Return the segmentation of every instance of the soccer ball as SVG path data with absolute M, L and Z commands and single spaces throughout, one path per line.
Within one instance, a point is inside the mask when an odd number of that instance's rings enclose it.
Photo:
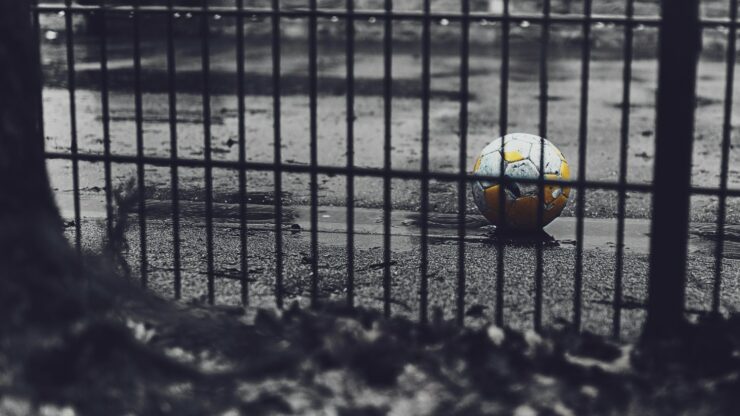
M 549 141 L 538 136 L 524 133 L 513 133 L 493 141 L 483 149 L 474 165 L 473 174 L 484 176 L 499 176 L 503 164 L 504 176 L 513 179 L 521 178 L 538 179 L 540 174 L 540 164 L 541 152 L 544 147 L 543 178 L 555 180 L 566 180 L 570 178 L 569 165 L 560 150 Z M 502 194 L 500 185 L 494 181 L 481 179 L 472 181 L 472 193 L 474 201 L 483 216 L 496 226 L 501 226 L 504 220 L 507 228 L 515 230 L 536 230 L 538 223 L 539 188 L 537 184 L 512 182 L 507 184 L 504 190 L 504 218 L 502 219 L 500 198 Z M 570 188 L 556 185 L 545 185 L 542 215 L 542 226 L 547 225 L 560 215 L 565 206 L 569 196 Z

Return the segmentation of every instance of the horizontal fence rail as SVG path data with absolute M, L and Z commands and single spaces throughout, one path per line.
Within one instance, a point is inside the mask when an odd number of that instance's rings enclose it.
M 459 12 L 432 12 L 431 0 L 423 0 L 421 11 L 394 11 L 393 0 L 384 0 L 382 10 L 359 10 L 351 0 L 341 9 L 319 8 L 316 0 L 308 0 L 305 8 L 281 8 L 280 0 L 272 0 L 270 8 L 245 7 L 245 0 L 235 0 L 234 7 L 210 6 L 206 0 L 198 7 L 183 7 L 170 0 L 163 5 L 118 5 L 106 0 L 97 5 L 78 5 L 69 0 L 59 4 L 39 3 L 32 8 L 37 34 L 41 31 L 40 14 L 64 13 L 71 145 L 69 152 L 46 151 L 47 160 L 71 161 L 72 168 L 76 247 L 81 249 L 80 162 L 102 163 L 105 184 L 106 226 L 109 237 L 113 227 L 112 164 L 136 166 L 141 284 L 147 286 L 149 267 L 145 194 L 145 168 L 151 166 L 168 168 L 171 188 L 174 298 L 182 297 L 181 168 L 203 169 L 207 295 L 207 301 L 215 304 L 214 207 L 214 169 L 238 170 L 239 267 L 240 299 L 245 306 L 250 302 L 247 218 L 247 171 L 273 173 L 274 195 L 275 303 L 283 308 L 286 295 L 285 249 L 283 211 L 283 181 L 285 174 L 309 175 L 310 239 L 310 304 L 319 303 L 319 175 L 346 177 L 346 301 L 350 307 L 355 305 L 356 235 L 367 234 L 355 230 L 356 178 L 382 178 L 382 281 L 383 312 L 390 317 L 393 292 L 391 225 L 393 179 L 420 181 L 420 274 L 418 296 L 420 322 L 429 322 L 429 246 L 430 180 L 456 183 L 457 267 L 455 282 L 455 320 L 463 325 L 466 313 L 466 242 L 476 241 L 466 234 L 467 183 L 481 179 L 504 187 L 513 183 L 537 185 L 541 199 L 548 184 L 577 190 L 575 262 L 572 305 L 574 326 L 580 330 L 583 310 L 584 246 L 585 191 L 598 189 L 617 192 L 616 260 L 611 300 L 613 337 L 620 337 L 622 325 L 626 201 L 628 192 L 654 194 L 655 186 L 650 183 L 631 183 L 627 180 L 634 32 L 637 27 L 661 27 L 661 17 L 635 15 L 635 0 L 625 0 L 625 15 L 593 15 L 591 0 L 584 0 L 583 14 L 555 14 L 550 0 L 542 0 L 542 13 L 510 13 L 510 0 L 504 0 L 502 14 L 471 11 L 469 2 L 461 0 Z M 550 87 L 548 47 L 553 24 L 577 25 L 581 29 L 578 132 L 578 169 L 575 180 L 556 180 L 543 177 L 544 151 L 539 161 L 540 175 L 537 179 L 513 179 L 503 175 L 485 176 L 467 172 L 469 124 L 471 24 L 478 22 L 499 23 L 501 63 L 498 131 L 502 137 L 509 131 L 511 25 L 526 23 L 541 24 L 538 61 L 538 136 L 548 136 L 548 94 Z M 622 59 L 618 181 L 602 181 L 586 179 L 592 26 L 600 23 L 622 25 L 624 39 Z M 431 24 L 442 21 L 460 22 L 459 55 L 459 152 L 454 173 L 430 170 L 430 122 L 432 41 Z M 421 111 L 420 167 L 417 171 L 392 167 L 394 23 L 400 21 L 420 22 Z M 342 167 L 319 164 L 318 141 L 319 19 L 343 19 L 346 23 L 343 53 L 346 59 L 346 121 L 346 158 Z M 382 168 L 355 167 L 356 22 L 374 18 L 382 23 Z M 295 164 L 283 158 L 281 24 L 282 19 L 304 19 L 308 25 L 307 76 L 309 164 Z M 273 162 L 249 162 L 246 103 L 245 24 L 247 18 L 265 18 L 271 25 L 271 101 L 273 121 Z M 211 48 L 209 17 L 235 17 L 235 44 L 238 160 L 212 159 Z M 178 13 L 199 18 L 202 93 L 203 159 L 186 158 L 178 155 L 177 61 L 174 20 Z M 103 134 L 103 153 L 80 152 L 78 142 L 73 15 L 100 15 L 100 88 Z M 142 100 L 143 63 L 141 45 L 142 16 L 165 15 L 167 92 L 170 157 L 147 156 L 144 152 L 144 110 Z M 108 62 L 110 29 L 106 27 L 106 17 L 132 16 L 136 155 L 121 155 L 111 152 L 109 67 Z M 720 187 L 690 186 L 689 194 L 719 197 L 717 235 L 711 310 L 719 312 L 724 232 L 728 198 L 740 197 L 740 189 L 728 189 L 729 153 L 731 147 L 733 80 L 736 60 L 737 0 L 728 0 L 728 18 L 701 18 L 701 28 L 728 28 L 720 181 Z M 493 315 L 497 324 L 504 325 L 506 242 L 497 241 L 495 309 Z M 542 327 L 545 264 L 542 244 L 536 244 L 533 323 L 537 331 Z M 542 203 L 537 211 L 538 224 L 543 225 Z M 506 206 L 500 197 L 502 217 Z
M 207 165 L 218 168 L 231 169 L 237 170 L 242 169 L 258 171 L 272 171 L 279 169 L 284 172 L 293 173 L 310 173 L 314 171 L 321 174 L 330 175 L 346 175 L 376 177 L 389 177 L 395 179 L 421 180 L 425 177 L 421 172 L 413 170 L 394 169 L 387 171 L 383 169 L 356 166 L 351 168 L 325 165 L 318 165 L 313 167 L 301 164 L 277 164 L 265 162 L 247 162 L 241 163 L 237 161 L 213 160 L 207 163 L 201 159 L 177 158 L 145 156 L 140 159 L 147 165 L 166 167 L 176 166 L 180 167 L 203 168 Z M 653 185 L 648 183 L 627 183 L 622 186 L 617 182 L 589 180 L 579 181 L 549 179 L 545 178 L 541 181 L 546 185 L 557 185 L 577 189 L 588 189 L 621 190 L 649 193 L 653 191 Z M 505 176 L 489 175 L 479 175 L 470 173 L 430 172 L 427 177 L 431 179 L 453 182 L 461 180 L 481 180 L 504 184 L 511 183 L 534 184 L 540 183 L 539 179 L 520 178 L 514 179 Z M 135 164 L 139 161 L 136 156 L 128 155 L 113 155 L 106 157 L 100 154 L 54 152 L 46 151 L 46 159 L 73 160 L 89 162 L 109 162 Z M 696 186 L 692 186 L 690 190 L 692 194 L 701 195 L 721 195 L 723 191 L 717 188 Z M 728 189 L 724 191 L 728 197 L 740 197 L 740 189 Z
M 156 14 L 181 13 L 181 14 L 235 16 L 295 18 L 318 17 L 329 19 L 333 17 L 343 18 L 364 19 L 370 18 L 415 21 L 446 19 L 450 21 L 479 21 L 520 23 L 524 22 L 537 23 L 570 24 L 597 23 L 630 24 L 657 27 L 661 21 L 659 17 L 647 16 L 634 16 L 630 17 L 604 14 L 594 14 L 590 15 L 574 14 L 561 15 L 553 14 L 546 16 L 541 14 L 525 13 L 509 14 L 505 15 L 479 12 L 471 12 L 467 15 L 462 13 L 442 12 L 394 11 L 390 13 L 374 10 L 316 9 L 284 9 L 276 10 L 261 8 L 243 8 L 210 6 L 206 9 L 199 7 L 175 7 L 171 9 L 165 6 L 139 6 L 137 10 L 141 13 Z M 137 11 L 134 6 L 105 6 L 40 4 L 34 8 L 40 12 L 55 13 L 59 12 L 86 13 L 104 10 L 108 13 L 130 14 Z M 738 21 L 727 18 L 704 17 L 699 22 L 704 27 L 737 27 Z

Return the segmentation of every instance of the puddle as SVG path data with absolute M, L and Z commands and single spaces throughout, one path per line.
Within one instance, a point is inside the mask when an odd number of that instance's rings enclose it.
M 270 224 L 275 223 L 275 213 L 273 205 L 247 205 L 246 217 L 247 223 L 260 224 Z M 145 202 L 147 219 L 170 219 L 172 215 L 172 201 L 154 201 L 150 200 Z M 205 218 L 205 204 L 201 202 L 184 201 L 180 201 L 179 206 L 180 219 L 201 220 Z M 240 206 L 236 204 L 214 203 L 212 213 L 214 219 L 219 220 L 225 220 L 237 222 L 240 220 Z M 288 207 L 283 207 L 282 216 L 282 221 L 286 223 L 293 221 L 296 216 L 293 210 Z
M 248 191 L 246 194 L 246 204 L 270 205 L 274 205 L 276 200 L 274 191 Z M 165 187 L 147 186 L 144 193 L 146 200 L 159 200 L 166 201 L 172 199 L 171 189 Z M 240 200 L 240 196 L 238 192 L 226 192 L 214 191 L 213 200 L 220 203 L 231 204 L 239 204 Z M 198 201 L 202 202 L 204 199 L 204 191 L 195 189 L 179 189 L 179 197 L 181 201 Z M 289 204 L 293 195 L 288 192 L 281 192 L 281 200 L 284 206 Z
M 714 255 L 719 237 L 716 224 L 692 224 L 689 231 L 691 244 L 693 251 L 708 255 Z M 723 257 L 730 259 L 740 259 L 740 225 L 726 225 L 724 229 L 724 234 Z
M 449 229 L 458 230 L 459 218 L 457 214 L 428 213 L 428 221 L 427 221 L 429 228 Z M 465 220 L 465 229 L 478 229 L 490 225 L 487 221 L 481 217 L 477 216 L 466 215 Z M 406 219 L 402 221 L 402 225 L 421 227 L 421 214 L 417 213 L 407 215 Z
M 470 214 L 465 216 L 466 242 L 472 244 L 527 246 L 541 246 L 572 250 L 576 246 L 575 233 L 578 219 L 571 217 L 562 217 L 550 224 L 540 233 L 498 233 L 482 216 Z M 384 227 L 382 209 L 354 208 L 355 244 L 357 248 L 382 247 Z M 391 212 L 392 247 L 394 251 L 412 250 L 420 246 L 420 213 L 395 210 Z M 343 246 L 347 243 L 347 207 L 321 206 L 319 212 L 318 230 L 321 235 L 320 245 Z M 584 218 L 583 248 L 616 251 L 617 219 Z M 275 221 L 274 196 L 271 191 L 249 193 L 246 217 L 247 223 L 256 230 L 272 233 Z M 458 218 L 457 214 L 429 213 L 428 241 L 432 245 L 458 245 Z M 650 219 L 624 219 L 624 253 L 639 254 L 648 254 L 650 247 Z M 695 223 L 690 226 L 689 253 L 705 256 L 714 256 L 718 237 L 715 223 Z M 311 208 L 307 206 L 288 205 L 283 207 L 282 220 L 286 233 L 298 238 L 307 238 L 311 229 Z M 240 221 L 240 207 L 238 203 L 220 202 L 229 198 L 220 198 L 213 205 L 213 218 L 215 223 L 238 228 Z M 105 219 L 105 205 L 100 193 L 82 195 L 81 204 L 83 219 Z M 740 225 L 726 225 L 725 230 L 723 258 L 740 260 Z M 148 221 L 171 221 L 171 200 L 147 199 L 145 206 Z M 180 219 L 193 222 L 203 222 L 205 215 L 205 204 L 200 200 L 180 200 Z M 73 206 L 60 206 L 65 220 L 74 218 Z M 135 206 L 131 215 L 137 215 Z
M 469 230 L 473 229 L 483 231 L 482 233 L 478 233 L 478 238 L 482 237 L 482 242 L 493 244 L 503 244 L 517 246 L 534 246 L 541 245 L 549 247 L 560 245 L 558 240 L 552 235 L 543 230 L 538 232 L 500 232 L 481 216 L 467 215 L 465 219 L 465 229 Z M 456 245 L 458 240 L 457 233 L 460 218 L 455 214 L 446 214 L 430 213 L 428 220 L 429 230 L 437 230 L 437 235 L 430 235 L 429 240 L 430 245 Z M 402 223 L 405 227 L 421 227 L 421 218 L 420 214 L 415 213 L 408 216 Z M 444 232 L 439 233 L 439 230 L 451 230 L 455 233 Z
M 692 224 L 689 233 L 698 236 L 715 241 L 719 238 L 717 231 L 717 226 L 714 224 Z M 740 243 L 740 225 L 726 225 L 724 228 L 724 238 L 725 242 L 736 242 Z
M 556 240 L 554 236 L 543 230 L 531 232 L 502 232 L 494 229 L 488 231 L 488 242 L 496 244 L 503 244 L 517 246 L 536 246 L 541 245 L 547 247 L 556 247 L 560 245 L 560 241 Z

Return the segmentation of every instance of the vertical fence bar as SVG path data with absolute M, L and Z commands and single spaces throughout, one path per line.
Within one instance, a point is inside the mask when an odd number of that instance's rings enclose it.
M 715 271 L 712 304 L 712 311 L 719 314 L 723 264 L 722 260 L 724 248 L 726 213 L 729 161 L 729 155 L 732 131 L 732 115 L 734 84 L 734 73 L 736 60 L 737 16 L 738 0 L 729 0 L 730 11 L 729 15 L 731 23 L 728 35 L 726 58 L 726 83 L 723 122 L 722 141 L 721 169 L 719 203 L 717 214 L 717 239 L 715 253 Z
M 503 7 L 501 57 L 501 77 L 499 127 L 499 135 L 504 138 L 508 129 L 508 97 L 509 81 L 510 25 L 509 6 L 510 0 L 503 0 Z M 495 321 L 497 326 L 503 326 L 504 322 L 504 302 L 505 266 L 504 262 L 505 248 L 505 242 L 502 236 L 506 229 L 506 206 L 505 202 L 506 198 L 505 188 L 506 184 L 504 181 L 500 181 L 499 203 L 500 221 L 497 231 L 499 235 L 497 247 L 496 301 L 495 304 Z M 502 139 L 502 153 L 500 169 L 499 171 L 502 179 L 504 179 L 504 171 L 505 165 L 503 156 L 505 152 L 506 140 Z
M 623 89 L 621 113 L 620 145 L 619 160 L 619 192 L 618 199 L 616 256 L 613 307 L 613 319 L 612 334 L 613 338 L 618 339 L 621 331 L 621 313 L 624 243 L 624 235 L 626 208 L 626 198 L 627 158 L 630 123 L 630 111 L 632 67 L 633 34 L 634 0 L 627 0 L 626 7 L 626 15 L 627 21 L 624 28 L 623 67 Z
M 383 187 L 383 261 L 383 308 L 385 317 L 389 317 L 391 312 L 390 306 L 391 302 L 391 214 L 392 207 L 391 192 L 391 175 L 392 161 L 391 157 L 392 137 L 391 123 L 392 115 L 392 34 L 393 22 L 391 18 L 393 4 L 393 0 L 385 0 L 384 5 L 385 13 L 383 43 L 384 62 L 383 89 L 384 123 L 384 164 Z
M 311 245 L 311 306 L 316 307 L 318 302 L 319 290 L 318 257 L 318 176 L 316 168 L 318 164 L 317 145 L 317 49 L 317 0 L 309 0 L 309 8 L 311 12 L 309 19 L 309 103 L 310 129 L 310 190 L 311 206 L 310 217 L 311 229 L 310 233 Z
M 346 28 L 346 59 L 347 93 L 346 110 L 347 134 L 346 163 L 348 172 L 347 177 L 346 202 L 347 214 L 347 271 L 348 275 L 347 280 L 347 303 L 351 308 L 354 304 L 354 176 L 352 170 L 354 166 L 354 87 L 354 0 L 346 0 L 347 17 L 345 22 Z
M 278 308 L 283 308 L 283 251 L 282 218 L 282 168 L 281 139 L 281 80 L 280 75 L 281 71 L 280 14 L 280 0 L 272 0 L 272 80 L 274 135 L 274 161 L 275 165 L 274 176 L 275 231 L 276 273 L 276 282 L 275 286 L 276 304 Z
M 584 0 L 584 17 L 582 32 L 582 57 L 579 127 L 578 182 L 583 183 L 586 177 L 586 164 L 588 124 L 588 106 L 589 94 L 588 87 L 590 75 L 591 33 L 591 18 L 592 0 Z M 584 224 L 585 206 L 585 188 L 579 188 L 578 193 L 576 211 L 577 218 L 576 229 L 576 251 L 574 285 L 574 320 L 573 324 L 576 330 L 580 330 L 582 318 L 582 285 Z
M 72 18 L 71 0 L 65 0 L 65 12 L 64 17 L 65 21 L 66 51 L 68 78 L 67 77 L 69 97 L 70 125 L 70 149 L 72 156 L 73 193 L 75 238 L 75 247 L 78 253 L 81 253 L 81 226 L 80 203 L 79 164 L 76 157 L 78 153 L 77 126 L 76 99 L 76 77 L 75 64 L 74 41 L 74 30 Z
M 101 86 L 101 119 L 103 131 L 104 163 L 105 196 L 106 210 L 106 225 L 107 237 L 110 241 L 112 235 L 113 224 L 112 169 L 110 158 L 111 154 L 110 122 L 108 71 L 108 49 L 107 44 L 108 32 L 107 27 L 106 0 L 101 0 L 101 9 L 96 13 L 100 13 L 100 64 Z
M 544 169 L 545 139 L 547 135 L 548 119 L 548 68 L 547 64 L 549 40 L 550 14 L 551 5 L 549 0 L 544 0 L 543 7 L 543 20 L 541 28 L 539 72 L 539 124 L 540 148 L 539 173 L 537 219 L 537 229 L 541 230 L 543 226 L 543 219 L 545 199 L 544 188 Z M 542 324 L 543 278 L 544 261 L 543 256 L 543 242 L 538 242 L 536 246 L 535 296 L 534 305 L 534 329 L 540 332 Z
M 683 328 L 685 321 L 683 314 L 685 295 L 688 229 L 690 202 L 691 165 L 694 123 L 697 65 L 701 42 L 698 0 L 663 0 L 662 5 L 662 19 L 660 27 L 659 72 L 657 102 L 656 131 L 656 149 L 654 183 L 653 216 L 651 229 L 648 315 L 643 336 L 650 339 L 657 339 L 678 335 Z
M 429 198 L 428 194 L 429 180 L 429 138 L 430 82 L 431 27 L 431 0 L 424 0 L 423 9 L 422 34 L 422 101 L 421 164 L 421 224 L 421 242 L 420 271 L 421 275 L 420 294 L 420 322 L 426 325 L 428 318 L 428 230 Z
M 470 28 L 470 6 L 468 1 L 462 1 L 461 5 L 463 17 L 461 23 L 460 78 L 460 103 L 459 130 L 460 146 L 458 163 L 460 176 L 467 173 L 467 157 L 469 94 L 469 58 L 470 52 L 469 48 Z M 465 262 L 465 247 L 467 200 L 467 181 L 461 178 L 457 185 L 458 235 L 457 294 L 456 317 L 458 325 L 462 326 L 464 322 L 465 310 L 466 277 Z
M 236 53 L 237 65 L 237 91 L 239 160 L 243 167 L 246 160 L 245 103 L 245 67 L 245 61 L 244 0 L 237 0 L 237 13 L 236 20 L 237 30 L 236 34 L 237 38 L 237 49 Z M 247 187 L 246 168 L 242 167 L 239 170 L 239 207 L 240 229 L 240 286 L 241 304 L 245 307 L 249 302 L 248 270 L 247 231 L 247 209 L 246 205 L 247 195 Z
M 136 154 L 137 160 L 136 164 L 138 199 L 138 217 L 140 248 L 140 279 L 142 287 L 147 287 L 148 283 L 147 236 L 146 231 L 145 188 L 143 130 L 143 118 L 141 76 L 141 31 L 140 12 L 139 8 L 141 0 L 136 0 L 133 7 L 133 37 L 134 88 L 135 106 Z
M 215 300 L 214 263 L 213 240 L 213 201 L 211 151 L 211 114 L 210 91 L 210 56 L 208 0 L 203 0 L 202 4 L 201 31 L 201 54 L 202 52 L 203 89 L 202 93 L 204 141 L 204 155 L 205 165 L 204 169 L 205 191 L 206 240 L 207 284 L 207 295 L 209 304 L 214 304 Z
M 173 0 L 168 0 L 167 29 L 167 66 L 168 88 L 169 127 L 170 133 L 170 154 L 171 164 L 170 169 L 172 213 L 173 249 L 174 287 L 174 296 L 178 301 L 181 297 L 181 273 L 180 224 L 179 199 L 179 175 L 177 162 L 178 158 L 177 110 L 176 93 L 176 66 L 174 44 L 174 21 Z

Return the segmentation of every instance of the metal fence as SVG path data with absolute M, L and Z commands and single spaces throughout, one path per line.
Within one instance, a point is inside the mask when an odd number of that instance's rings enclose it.
M 143 192 L 145 166 L 158 166 L 171 168 L 174 272 L 175 297 L 181 297 L 181 261 L 178 181 L 180 168 L 203 168 L 205 185 L 206 259 L 208 274 L 208 301 L 214 302 L 213 168 L 224 168 L 239 171 L 241 235 L 241 300 L 246 305 L 249 301 L 246 204 L 246 170 L 274 173 L 276 282 L 274 291 L 278 308 L 284 301 L 282 176 L 287 173 L 310 174 L 311 303 L 315 304 L 319 298 L 318 174 L 347 176 L 347 222 L 346 251 L 348 267 L 346 302 L 352 306 L 355 301 L 354 280 L 355 246 L 353 205 L 355 192 L 353 177 L 367 176 L 383 179 L 383 256 L 384 314 L 391 314 L 391 179 L 412 179 L 421 181 L 421 240 L 420 321 L 428 322 L 429 184 L 430 179 L 457 183 L 458 241 L 456 319 L 460 324 L 464 321 L 466 280 L 465 249 L 466 186 L 469 180 L 482 179 L 506 185 L 510 178 L 474 176 L 466 170 L 468 127 L 470 24 L 477 21 L 499 22 L 501 33 L 501 84 L 499 130 L 502 137 L 508 130 L 509 66 L 511 25 L 527 22 L 541 24 L 540 44 L 547 45 L 552 24 L 579 25 L 582 30 L 578 168 L 576 180 L 516 180 L 538 185 L 542 194 L 543 185 L 569 186 L 577 190 L 573 324 L 580 329 L 582 318 L 583 250 L 585 191 L 593 188 L 618 191 L 616 262 L 613 301 L 613 334 L 620 334 L 626 193 L 630 192 L 653 193 L 655 185 L 628 183 L 627 168 L 634 32 L 636 26 L 660 27 L 662 23 L 659 17 L 635 16 L 635 0 L 626 0 L 626 15 L 593 15 L 591 0 L 584 0 L 582 14 L 552 14 L 550 0 L 544 0 L 541 14 L 512 14 L 507 0 L 503 1 L 503 14 L 471 12 L 469 2 L 461 0 L 459 12 L 432 12 L 430 0 L 423 1 L 423 11 L 395 11 L 392 0 L 384 0 L 383 10 L 355 10 L 353 0 L 347 0 L 344 9 L 321 9 L 315 0 L 308 0 L 307 9 L 281 9 L 280 0 L 272 0 L 272 8 L 245 7 L 244 0 L 235 0 L 234 7 L 212 7 L 204 0 L 199 7 L 175 6 L 172 0 L 163 5 L 112 2 L 82 5 L 67 0 L 62 4 L 38 4 L 33 8 L 37 34 L 40 14 L 64 12 L 71 125 L 71 152 L 47 152 L 46 158 L 71 161 L 74 191 L 75 239 L 78 250 L 81 246 L 79 162 L 103 163 L 108 217 L 113 215 L 111 163 L 136 165 L 138 189 Z M 130 15 L 134 20 L 134 70 L 137 152 L 135 156 L 113 155 L 110 145 L 106 29 L 103 23 L 100 40 L 104 154 L 90 154 L 78 152 L 75 99 L 76 81 L 72 15 L 94 13 L 101 16 Z M 615 182 L 586 180 L 586 158 L 592 26 L 598 22 L 622 26 L 624 33 L 619 179 Z M 461 33 L 459 73 L 459 167 L 456 173 L 431 171 L 429 162 L 431 23 L 443 19 L 460 23 Z M 394 21 L 416 21 L 421 23 L 422 109 L 421 170 L 401 170 L 391 167 Z M 351 23 L 346 25 L 346 167 L 319 166 L 317 151 L 317 83 L 318 77 L 317 20 L 336 17 Z M 357 19 L 376 19 L 383 24 L 383 75 L 384 165 L 380 169 L 356 167 L 354 158 L 355 52 L 355 24 Z M 281 155 L 281 22 L 285 18 L 304 18 L 308 20 L 308 50 L 310 165 L 287 164 Z M 244 20 L 257 16 L 272 21 L 272 98 L 274 118 L 274 163 L 247 162 L 245 115 Z M 209 16 L 233 16 L 236 20 L 238 89 L 238 161 L 213 160 L 211 156 L 211 112 L 209 96 Z M 188 13 L 200 18 L 203 98 L 204 159 L 185 158 L 177 155 L 177 119 L 173 15 Z M 167 15 L 167 60 L 171 157 L 144 156 L 141 81 L 141 15 Z M 726 63 L 727 70 L 722 137 L 721 187 L 690 187 L 689 193 L 719 196 L 713 311 L 719 311 L 726 202 L 728 197 L 740 197 L 740 191 L 727 189 L 737 26 L 737 0 L 729 0 L 729 18 L 707 18 L 700 21 L 701 28 L 728 27 Z M 539 58 L 539 136 L 547 137 L 548 49 L 542 46 Z M 500 243 L 497 252 L 495 319 L 501 325 L 504 321 L 504 259 L 505 243 Z M 534 323 L 537 330 L 542 324 L 543 270 L 543 247 L 537 244 Z M 138 202 L 141 259 L 140 274 L 144 286 L 148 277 L 146 213 L 143 193 Z

